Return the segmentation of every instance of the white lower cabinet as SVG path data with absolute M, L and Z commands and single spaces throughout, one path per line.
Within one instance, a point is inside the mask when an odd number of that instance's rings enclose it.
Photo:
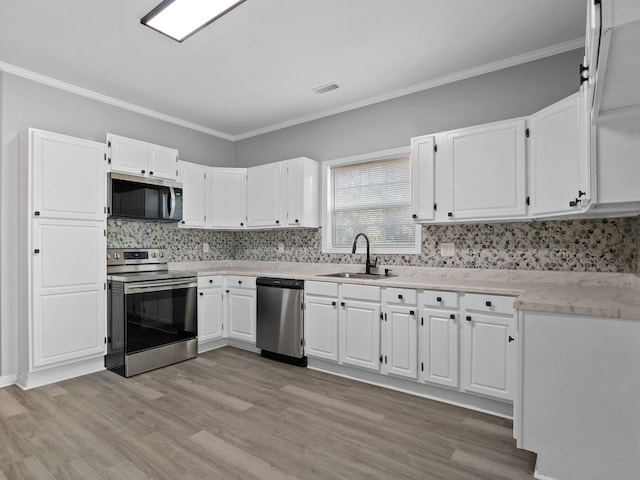
M 198 343 L 201 345 L 211 340 L 222 338 L 224 335 L 224 327 L 223 278 L 222 276 L 206 276 L 198 278 Z
M 462 371 L 462 386 L 463 390 L 506 400 L 513 401 L 515 392 L 516 352 L 516 324 L 512 297 L 478 294 L 466 294 L 465 299 L 465 315 L 462 327 L 462 352 L 463 356 Z
M 227 337 L 242 340 L 255 344 L 256 340 L 256 277 L 234 276 L 227 276 L 227 286 L 225 292 L 227 295 L 226 303 L 227 313 Z
M 344 365 L 350 365 L 380 372 L 380 287 L 350 284 L 341 284 L 339 290 L 339 362 Z
M 305 343 L 305 352 L 308 357 L 314 357 L 337 362 L 339 360 L 338 349 L 338 283 L 307 281 L 305 285 L 304 335 Z
M 415 290 L 395 288 L 383 288 L 382 293 L 382 304 L 383 315 L 381 326 L 381 332 L 382 374 L 395 375 L 406 378 L 417 379 L 418 375 L 418 321 L 417 294 Z
M 418 297 L 420 320 L 420 351 L 421 381 L 450 387 L 459 388 L 459 296 L 456 292 L 429 291 L 421 291 Z

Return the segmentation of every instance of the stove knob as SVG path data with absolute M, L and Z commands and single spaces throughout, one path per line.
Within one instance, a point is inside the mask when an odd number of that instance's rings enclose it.
M 159 254 L 160 258 L 163 258 L 164 256 L 164 252 L 160 252 Z
M 107 258 L 106 256 L 107 260 L 109 260 L 111 259 L 111 254 L 109 253 L 107 253 Z
M 156 258 L 156 252 L 152 252 L 151 256 L 152 258 Z
M 114 256 L 114 257 L 117 261 L 120 257 L 120 254 L 119 253 L 115 253 Z

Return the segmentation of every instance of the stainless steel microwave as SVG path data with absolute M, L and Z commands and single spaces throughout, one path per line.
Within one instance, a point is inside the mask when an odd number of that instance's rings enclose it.
M 162 179 L 142 177 L 118 173 L 110 173 L 108 180 L 108 213 L 113 218 L 129 220 L 139 220 L 173 222 L 181 222 L 183 214 L 183 189 L 181 183 Z

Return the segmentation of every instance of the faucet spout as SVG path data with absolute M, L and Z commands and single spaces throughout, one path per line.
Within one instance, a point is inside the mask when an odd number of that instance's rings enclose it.
M 377 259 L 373 262 L 371 262 L 370 257 L 370 242 L 368 236 L 364 233 L 358 233 L 355 238 L 353 243 L 352 250 L 352 254 L 355 254 L 356 252 L 358 238 L 362 236 L 366 242 L 366 253 L 365 274 L 371 274 L 371 267 L 377 267 Z

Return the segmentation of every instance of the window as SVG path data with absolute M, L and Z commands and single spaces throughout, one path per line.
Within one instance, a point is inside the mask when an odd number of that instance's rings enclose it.
M 355 236 L 362 231 L 369 237 L 374 253 L 420 253 L 420 227 L 413 223 L 411 216 L 411 195 L 410 158 L 408 149 L 397 149 L 378 153 L 327 162 L 323 165 L 324 179 L 326 183 L 324 189 L 326 210 L 323 221 L 323 252 L 350 252 Z

